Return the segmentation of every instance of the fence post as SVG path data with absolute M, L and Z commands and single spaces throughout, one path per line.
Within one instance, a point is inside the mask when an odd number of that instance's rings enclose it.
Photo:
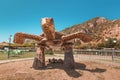
M 112 51 L 112 61 L 114 61 L 114 48 Z
M 8 60 L 10 57 L 10 53 L 11 43 L 11 39 L 12 35 L 10 35 L 9 40 L 9 45 L 8 49 L 9 47 L 8 56 Z

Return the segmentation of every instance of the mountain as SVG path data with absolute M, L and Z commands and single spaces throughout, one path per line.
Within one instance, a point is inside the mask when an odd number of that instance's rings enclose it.
M 86 33 L 91 35 L 95 37 L 94 38 L 93 43 L 98 44 L 96 43 L 101 43 L 101 41 L 106 39 L 107 38 L 115 38 L 119 40 L 120 40 L 120 19 L 114 20 L 109 20 L 103 17 L 97 17 L 92 19 L 91 19 L 81 24 L 77 24 L 63 30 L 61 32 L 65 34 L 69 34 L 74 33 L 79 31 L 80 32 Z

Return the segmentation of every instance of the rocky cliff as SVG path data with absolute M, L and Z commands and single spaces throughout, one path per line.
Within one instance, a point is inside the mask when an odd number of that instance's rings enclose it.
M 80 31 L 81 32 L 89 34 L 94 36 L 93 44 L 94 43 L 99 43 L 106 38 L 110 37 L 111 38 L 115 38 L 119 40 L 120 38 L 120 19 L 114 20 L 109 20 L 103 17 L 98 17 L 91 19 L 81 24 L 77 24 L 65 29 L 60 32 L 62 32 L 66 34 L 68 34 Z

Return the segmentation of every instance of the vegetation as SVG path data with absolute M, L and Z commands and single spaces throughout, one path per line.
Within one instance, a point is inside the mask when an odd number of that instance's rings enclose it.
M 53 55 L 54 53 L 52 49 L 48 49 L 50 50 L 46 50 L 45 53 L 45 54 L 49 55 Z
M 10 58 L 8 59 L 14 59 L 27 58 L 31 58 L 35 56 L 36 52 L 29 52 L 29 50 L 10 50 L 10 52 L 8 51 L 0 51 L 0 60 L 7 60 L 8 58 L 8 52 L 10 54 Z M 46 50 L 45 53 L 47 56 L 52 55 L 55 53 L 51 50 L 53 49 L 48 49 L 50 50 Z
M 36 52 L 25 52 L 21 54 L 15 54 L 17 55 L 10 54 L 10 59 L 14 59 L 27 58 L 34 57 L 35 53 Z M 8 58 L 8 53 L 6 52 L 0 52 L 0 60 L 7 60 Z M 12 52 L 11 51 L 11 53 L 12 53 Z
M 108 39 L 101 41 L 103 42 L 98 44 L 94 45 L 96 44 L 93 45 L 89 43 L 87 44 L 81 44 L 77 42 L 74 43 L 74 48 L 79 49 L 89 49 L 87 48 L 93 49 L 97 49 L 110 48 L 120 49 L 120 40 L 118 40 L 115 38 L 106 38 Z
M 120 49 L 120 40 L 118 40 L 114 38 L 108 38 L 101 43 L 97 45 L 99 49 L 100 48 L 113 48 Z M 115 41 L 115 42 L 114 43 L 114 41 Z

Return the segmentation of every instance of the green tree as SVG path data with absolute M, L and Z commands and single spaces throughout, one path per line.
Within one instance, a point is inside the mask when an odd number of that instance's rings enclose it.
M 118 40 L 115 46 L 115 48 L 120 49 L 120 40 Z
M 103 42 L 97 45 L 99 49 L 100 48 L 115 48 L 119 45 L 117 39 L 113 38 L 105 38 L 107 39 L 103 40 Z

